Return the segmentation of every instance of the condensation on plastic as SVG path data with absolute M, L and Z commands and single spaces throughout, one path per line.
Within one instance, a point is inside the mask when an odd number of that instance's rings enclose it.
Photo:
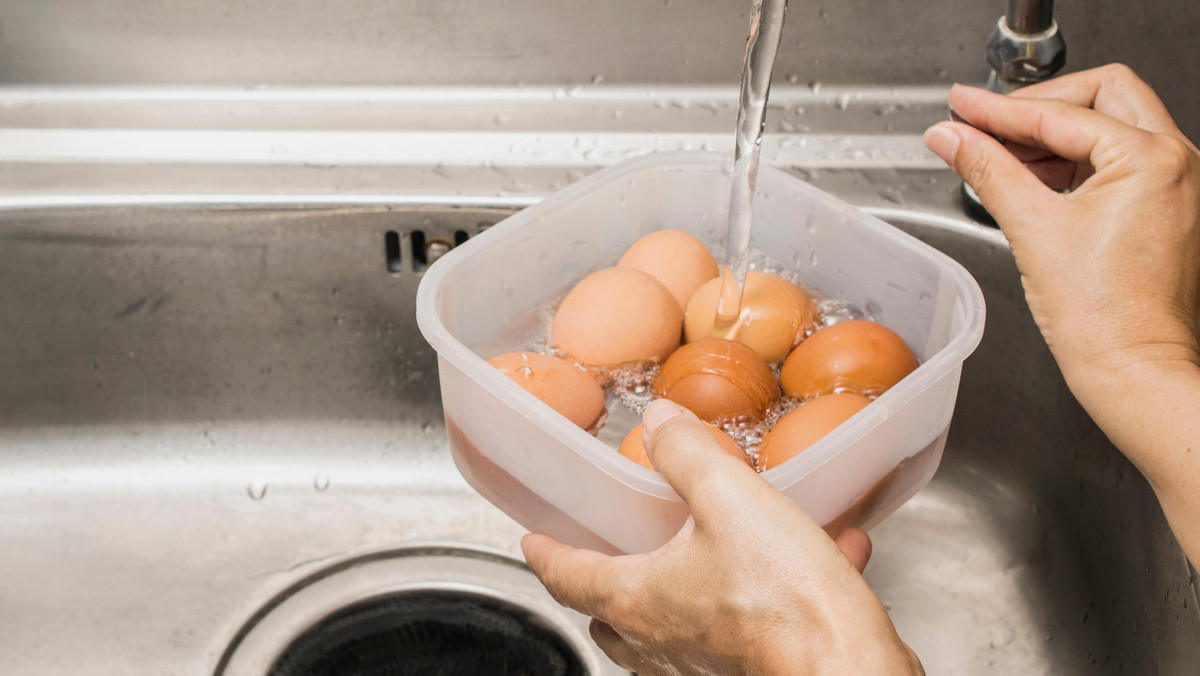
M 611 552 L 646 552 L 663 544 L 678 530 L 689 511 L 661 475 L 630 462 L 507 379 L 473 351 L 516 318 L 564 292 L 591 271 L 612 262 L 638 237 L 666 227 L 687 230 L 718 251 L 728 204 L 731 163 L 713 153 L 661 153 L 627 161 L 601 171 L 512 216 L 446 255 L 426 273 L 418 292 L 416 310 L 420 330 L 439 355 L 439 374 L 451 448 L 457 467 L 474 488 L 531 531 L 546 533 L 566 543 Z M 984 325 L 984 299 L 974 279 L 952 259 L 881 221 L 781 171 L 765 167 L 759 171 L 752 245 L 799 272 L 807 286 L 825 297 L 843 299 L 867 308 L 916 350 L 922 365 L 865 409 L 803 453 L 762 475 L 823 525 L 870 527 L 896 509 L 928 482 L 939 463 L 955 401 L 962 362 L 979 345 Z

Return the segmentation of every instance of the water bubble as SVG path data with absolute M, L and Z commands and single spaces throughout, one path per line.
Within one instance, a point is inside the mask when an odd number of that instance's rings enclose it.
M 811 91 L 815 94 L 819 94 L 822 88 L 822 83 L 819 81 L 812 81 L 808 83 L 808 85 Z
M 327 490 L 330 484 L 330 477 L 327 475 L 319 474 L 314 476 L 313 481 L 313 488 L 319 492 Z
M 794 85 L 799 82 L 799 74 L 791 73 L 787 75 L 786 79 L 789 84 Z
M 659 369 L 658 365 L 649 363 L 635 363 L 622 366 L 608 373 L 609 385 L 613 393 L 622 405 L 639 416 L 653 399 L 653 383 L 656 378 Z
M 250 498 L 256 501 L 260 501 L 264 499 L 269 485 L 265 480 L 253 480 L 247 487 L 247 492 Z
M 821 326 L 827 327 L 842 321 L 868 319 L 866 313 L 858 305 L 839 299 L 827 299 L 818 301 L 817 306 L 821 319 Z

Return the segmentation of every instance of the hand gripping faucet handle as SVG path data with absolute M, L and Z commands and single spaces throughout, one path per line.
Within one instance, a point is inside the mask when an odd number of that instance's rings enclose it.
M 1009 0 L 1007 13 L 1000 17 L 987 42 L 986 53 L 988 62 L 992 69 L 986 86 L 992 91 L 1007 94 L 1021 87 L 1048 79 L 1065 65 L 1066 45 L 1053 15 L 1053 0 Z M 971 215 L 986 222 L 995 223 L 968 184 L 962 183 L 963 204 Z M 951 120 L 962 121 L 958 116 L 951 112 Z

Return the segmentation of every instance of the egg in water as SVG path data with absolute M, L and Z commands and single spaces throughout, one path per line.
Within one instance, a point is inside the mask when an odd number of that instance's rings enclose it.
M 752 348 L 768 363 L 780 362 L 804 338 L 807 328 L 819 320 L 818 309 L 808 294 L 789 281 L 777 275 L 754 271 L 750 271 L 745 281 L 740 312 L 735 322 L 717 321 L 717 310 L 722 281 L 719 277 L 709 281 L 697 289 L 688 302 L 685 315 L 684 335 L 687 342 L 713 337 L 735 340 Z
M 604 414 L 604 393 L 602 387 L 587 372 L 575 365 L 554 356 L 528 352 L 519 352 L 500 355 L 489 359 L 488 363 L 540 400 L 578 426 L 594 433 Z
M 663 364 L 654 385 L 654 394 L 671 400 L 692 411 L 701 419 L 709 422 L 743 416 L 759 418 L 772 403 L 779 399 L 779 389 L 774 376 L 766 362 L 752 349 L 738 342 L 720 338 L 706 338 L 685 345 L 673 353 Z
M 683 313 L 671 292 L 650 274 L 631 267 L 611 267 L 592 273 L 575 285 L 564 298 L 556 312 L 551 327 L 552 341 L 557 348 L 581 364 L 592 367 L 611 368 L 627 363 L 663 360 L 679 345 L 681 334 Z
M 872 396 L 877 396 L 893 386 L 918 367 L 917 357 L 900 336 L 882 324 L 865 319 L 840 322 L 816 331 L 793 350 L 784 362 L 780 374 L 780 382 L 786 395 L 800 399 L 850 389 Z
M 641 270 L 654 277 L 669 290 L 678 303 L 681 310 L 685 309 L 693 293 L 706 282 L 717 277 L 719 270 L 716 260 L 705 245 L 689 233 L 680 230 L 668 229 L 654 232 L 640 238 L 626 250 L 616 265 Z
M 852 393 L 839 393 L 818 397 L 801 405 L 778 420 L 764 438 L 757 451 L 759 465 L 762 471 L 771 469 L 794 457 L 806 449 L 871 403 L 869 399 L 861 395 Z

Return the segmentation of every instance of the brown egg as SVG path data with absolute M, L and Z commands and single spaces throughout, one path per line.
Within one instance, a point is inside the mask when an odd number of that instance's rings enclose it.
M 818 320 L 818 312 L 811 298 L 797 286 L 777 275 L 758 272 L 748 272 L 740 312 L 736 321 L 727 324 L 715 321 L 722 280 L 718 277 L 705 283 L 693 294 L 686 307 L 684 333 L 687 343 L 709 337 L 719 337 L 735 340 L 752 348 L 768 363 L 777 362 L 785 358 L 790 350 L 803 339 L 806 327 Z
M 759 463 L 764 471 L 775 467 L 803 451 L 868 405 L 871 401 L 860 394 L 838 393 L 819 397 L 803 404 L 778 420 L 765 437 L 758 450 Z
M 746 415 L 757 418 L 762 415 L 766 408 L 779 398 L 779 388 L 768 365 L 755 351 L 740 343 L 720 338 L 707 338 L 685 345 L 672 354 L 662 366 L 655 384 L 655 393 L 691 410 L 700 418 L 709 422 Z
M 488 360 L 490 364 L 516 383 L 581 428 L 592 431 L 604 411 L 604 392 L 600 385 L 584 370 L 566 361 L 553 356 L 535 353 L 520 352 L 501 355 Z
M 642 437 L 643 425 L 639 423 L 625 438 L 620 445 L 619 452 L 624 456 L 650 469 L 655 469 L 649 459 Z M 745 453 L 728 434 L 716 427 L 709 424 L 710 431 L 726 452 L 744 462 L 748 461 Z
M 668 289 L 647 273 L 631 267 L 612 267 L 592 273 L 579 282 L 565 297 L 557 310 L 551 327 L 552 339 L 557 347 L 580 363 L 588 366 L 611 367 L 630 362 L 663 360 L 679 345 L 683 314 Z
M 862 392 L 876 395 L 888 389 L 917 368 L 918 362 L 912 351 L 898 334 L 879 323 L 863 320 L 840 322 L 819 330 L 811 335 L 788 356 L 782 367 L 780 379 L 784 391 L 787 395 L 802 399 L 850 386 Z
M 687 232 L 668 229 L 651 233 L 641 238 L 628 248 L 616 265 L 640 269 L 658 279 L 674 296 L 682 311 L 696 289 L 719 274 L 717 262 L 704 244 Z

